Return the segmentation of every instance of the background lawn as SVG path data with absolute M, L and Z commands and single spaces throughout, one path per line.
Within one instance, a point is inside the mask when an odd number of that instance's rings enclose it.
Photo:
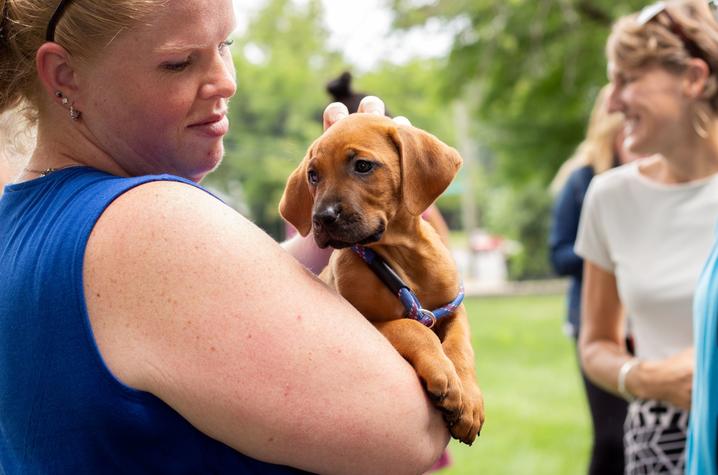
M 452 440 L 450 447 L 453 465 L 438 473 L 442 475 L 515 474 L 579 475 L 585 473 L 590 447 L 590 421 L 583 393 L 572 341 L 563 334 L 564 300 L 562 296 L 521 296 L 472 298 L 467 300 L 477 361 L 477 372 L 485 399 L 487 419 L 480 437 L 471 448 Z

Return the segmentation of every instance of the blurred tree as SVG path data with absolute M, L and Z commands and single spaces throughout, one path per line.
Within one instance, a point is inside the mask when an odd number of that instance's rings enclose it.
M 398 65 L 387 62 L 380 63 L 375 69 L 356 78 L 357 90 L 361 90 L 381 97 L 392 114 L 405 116 L 411 120 L 412 124 L 433 134 L 448 144 L 455 146 L 454 128 L 452 124 L 451 108 L 447 104 L 443 91 L 441 81 L 436 80 L 446 71 L 446 59 L 415 59 L 405 64 Z
M 527 279 L 544 278 L 552 274 L 551 267 L 548 263 L 548 249 L 547 240 L 551 206 L 551 197 L 546 191 L 546 186 L 535 179 L 518 188 L 504 187 L 495 188 L 492 192 L 484 222 L 485 226 L 493 232 L 508 237 L 520 243 L 520 248 L 509 259 L 509 279 Z
M 476 102 L 471 104 L 481 125 L 477 130 L 479 142 L 490 147 L 496 158 L 500 181 L 519 185 L 536 179 L 547 184 L 557 168 L 570 154 L 583 135 L 589 111 L 598 90 L 606 81 L 605 44 L 613 19 L 644 6 L 645 0 L 518 0 L 386 0 L 395 14 L 394 26 L 400 30 L 440 21 L 455 32 L 455 39 L 445 74 L 437 76 L 447 97 L 461 97 L 466 85 L 473 84 L 479 92 Z
M 482 226 L 520 242 L 523 249 L 510 261 L 510 275 L 515 278 L 539 277 L 550 272 L 546 252 L 546 237 L 551 199 L 546 188 L 554 173 L 584 136 L 588 116 L 598 90 L 606 83 L 605 45 L 613 19 L 642 7 L 646 0 L 628 0 L 621 2 L 608 0 L 385 0 L 395 13 L 394 26 L 399 31 L 439 22 L 456 33 L 444 74 L 437 76 L 445 97 L 466 102 L 473 112 L 472 135 L 478 143 L 491 151 L 483 155 L 481 166 L 487 178 L 489 200 L 484 204 Z

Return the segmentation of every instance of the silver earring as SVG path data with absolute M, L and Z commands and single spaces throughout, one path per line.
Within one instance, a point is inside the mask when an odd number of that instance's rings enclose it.
M 74 108 L 74 105 L 70 105 L 69 110 L 69 117 L 74 121 L 78 121 L 81 116 L 81 112 Z M 67 106 L 69 103 L 69 99 L 60 91 L 55 91 L 55 95 L 57 98 L 61 98 L 61 102 L 63 106 Z
M 79 120 L 80 116 L 81 116 L 81 112 L 74 108 L 75 107 L 71 105 L 69 111 L 69 115 L 72 120 L 75 121 Z
M 60 91 L 56 91 L 55 94 L 56 97 L 60 99 L 61 99 L 61 104 L 63 105 L 67 105 L 69 102 L 68 98 L 64 96 L 62 92 Z

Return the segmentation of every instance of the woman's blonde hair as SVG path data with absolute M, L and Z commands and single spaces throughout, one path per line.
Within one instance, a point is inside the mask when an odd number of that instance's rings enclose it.
M 4 112 L 0 114 L 0 158 L 0 186 L 12 180 L 20 171 L 26 163 L 35 145 L 35 128 L 28 125 L 26 120 L 15 108 Z M 3 193 L 0 188 L 0 195 Z
M 574 153 L 560 168 L 550 185 L 551 192 L 555 194 L 559 192 L 572 172 L 577 169 L 584 166 L 591 166 L 595 174 L 599 174 L 613 167 L 615 163 L 615 142 L 623 124 L 623 117 L 621 113 L 610 113 L 607 104 L 611 86 L 607 85 L 601 89 L 593 105 L 587 128 L 586 136 Z
M 718 68 L 718 24 L 705 0 L 666 0 L 663 11 L 650 20 L 643 21 L 639 12 L 621 18 L 614 25 L 607 43 L 606 52 L 609 62 L 621 70 L 629 70 L 651 65 L 658 65 L 670 70 L 678 72 L 685 70 L 690 59 L 698 57 L 706 62 L 710 70 L 708 81 L 701 97 L 715 114 L 718 109 L 718 79 L 716 75 Z
M 59 0 L 0 0 L 0 76 L 0 113 L 13 108 L 21 107 L 32 124 L 36 119 L 39 89 L 35 60 L 36 52 L 45 41 L 46 29 Z M 122 31 L 137 25 L 149 14 L 165 4 L 167 0 L 72 0 L 60 18 L 55 31 L 54 40 L 79 60 L 87 60 L 98 54 Z

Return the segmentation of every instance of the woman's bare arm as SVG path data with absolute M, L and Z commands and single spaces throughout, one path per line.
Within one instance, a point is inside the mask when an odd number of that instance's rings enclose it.
M 632 357 L 625 350 L 624 319 L 622 307 L 618 294 L 616 279 L 613 274 L 586 260 L 584 266 L 580 349 L 582 365 L 588 377 L 598 385 L 618 395 L 617 383 L 620 367 Z M 643 399 L 657 399 L 669 402 L 687 410 L 690 406 L 693 366 L 693 348 L 689 348 L 666 359 L 655 361 L 643 361 L 638 364 L 628 373 L 625 384 L 629 392 L 636 397 Z
M 619 370 L 623 363 L 632 357 L 625 350 L 625 326 L 622 305 L 619 298 L 614 274 L 604 270 L 587 259 L 584 264 L 584 270 L 582 304 L 582 316 L 579 343 L 580 354 L 583 368 L 592 381 L 605 389 L 618 394 L 616 382 Z
M 262 231 L 211 196 L 188 185 L 172 182 L 153 182 L 131 190 L 115 201 L 101 217 L 91 236 L 86 253 L 85 288 L 92 326 L 100 349 L 110 369 L 124 384 L 156 394 L 202 431 L 252 457 L 320 473 L 418 473 L 424 471 L 446 446 L 448 435 L 441 418 L 428 401 L 413 370 L 388 343 L 352 306 L 323 284 Z

